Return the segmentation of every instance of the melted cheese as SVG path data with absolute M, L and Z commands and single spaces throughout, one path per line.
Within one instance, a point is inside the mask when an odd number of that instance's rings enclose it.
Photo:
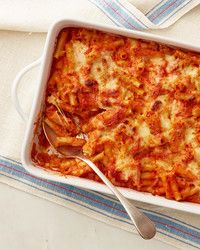
M 199 176 L 200 178 L 200 171 L 199 164 L 197 162 L 193 161 L 189 163 L 187 167 L 195 176 Z
M 141 145 L 143 146 L 148 145 L 150 138 L 151 135 L 150 130 L 146 123 L 144 121 L 140 126 L 139 124 L 138 133 L 138 134 L 141 139 Z
M 105 85 L 105 89 L 108 90 L 113 90 L 117 88 L 118 88 L 118 79 L 117 78 L 113 78 L 109 80 L 108 80 Z
M 136 177 L 137 169 L 138 168 L 135 168 L 131 167 L 131 163 L 133 160 L 131 156 L 127 156 L 126 150 L 123 150 L 123 149 L 119 151 L 117 155 L 116 153 L 116 168 L 117 170 L 122 172 L 122 179 L 124 180 L 128 180 L 131 175 L 133 179 L 135 175 Z
M 171 90 L 173 89 L 176 82 L 178 78 L 178 75 L 174 73 L 170 73 L 167 77 L 166 75 L 166 78 L 162 80 L 163 86 L 165 89 Z
M 169 130 L 170 130 L 172 126 L 171 121 L 169 118 L 167 113 L 163 113 L 165 114 L 161 114 L 160 117 L 161 121 L 161 125 L 164 129 Z
M 75 62 L 76 71 L 79 71 L 81 67 L 86 65 L 86 58 L 85 53 L 87 49 L 87 46 L 86 46 L 82 43 L 78 41 L 77 41 L 73 43 L 73 50 L 74 54 Z
M 156 160 L 156 163 L 158 167 L 165 171 L 170 171 L 172 168 L 172 164 L 169 163 L 165 161 L 161 160 Z
M 138 132 L 140 137 L 144 138 L 148 138 L 150 135 L 150 130 L 146 123 L 144 121 L 140 126 Z
M 153 65 L 158 66 L 162 66 L 164 62 L 164 59 L 161 57 L 153 57 L 155 58 L 151 58 L 151 63 L 152 61 Z
M 187 76 L 189 76 L 193 78 L 194 78 L 198 76 L 198 68 L 196 67 L 190 66 L 188 66 L 183 69 L 183 73 Z
M 167 62 L 167 66 L 166 69 L 167 73 L 171 73 L 176 67 L 178 64 L 178 59 L 177 59 L 172 55 L 166 55 L 165 58 Z
M 187 52 L 164 46 L 159 46 L 155 43 L 105 34 L 101 32 L 70 27 L 68 41 L 62 45 L 62 50 L 55 59 L 48 84 L 46 96 L 46 105 L 44 113 L 48 118 L 54 118 L 50 124 L 57 135 L 62 134 L 75 140 L 81 131 L 88 134 L 84 139 L 83 153 L 97 164 L 114 184 L 167 196 L 166 186 L 170 187 L 173 177 L 178 186 L 176 193 L 171 187 L 170 198 L 175 199 L 186 199 L 180 195 L 184 192 L 184 187 L 177 181 L 181 177 L 187 188 L 193 186 L 200 188 L 200 145 L 197 137 L 199 132 L 198 109 L 198 100 L 200 92 L 200 71 L 198 66 L 193 65 L 200 65 L 200 55 L 196 53 L 191 54 Z M 42 167 L 56 169 L 66 176 L 71 174 L 97 180 L 97 178 L 91 169 L 78 161 L 71 160 L 69 165 L 67 159 L 61 159 L 56 156 L 52 157 L 46 157 L 46 145 L 42 145 L 43 141 L 39 140 L 41 151 L 39 155 L 33 150 L 32 156 L 39 166 L 42 158 Z M 56 121 L 60 114 L 67 116 L 70 121 L 68 125 Z M 199 202 L 200 193 L 194 197 Z M 73 116 L 78 117 L 78 125 L 77 125 Z M 191 178 L 187 178 L 188 170 L 190 170 Z M 68 57 L 64 50 L 71 52 Z M 68 128 L 76 127 L 73 131 Z M 63 70 L 68 66 L 70 70 Z M 193 96 L 197 99 L 193 103 Z
M 186 131 L 185 135 L 185 139 L 186 143 L 192 143 L 195 137 L 195 130 L 192 128 L 187 128 Z
M 196 159 L 200 167 L 200 147 L 195 147 L 194 150 L 195 155 L 195 159 Z

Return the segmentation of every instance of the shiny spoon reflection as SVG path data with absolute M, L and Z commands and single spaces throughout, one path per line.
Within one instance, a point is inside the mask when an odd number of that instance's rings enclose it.
M 146 216 L 141 212 L 126 198 L 119 191 L 107 178 L 99 169 L 95 164 L 83 155 L 81 147 L 67 146 L 61 146 L 57 147 L 56 144 L 56 137 L 57 137 L 54 131 L 43 121 L 42 125 L 44 133 L 50 145 L 59 153 L 67 158 L 76 158 L 84 162 L 90 167 L 93 169 L 93 170 L 101 179 L 113 193 L 118 199 L 121 203 L 131 219 L 135 227 L 141 236 L 145 239 L 150 239 L 154 237 L 156 233 L 156 229 L 154 223 Z

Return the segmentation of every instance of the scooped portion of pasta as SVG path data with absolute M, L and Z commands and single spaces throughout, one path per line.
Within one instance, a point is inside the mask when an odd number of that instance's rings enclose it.
M 57 145 L 72 145 L 82 148 L 84 155 L 91 159 L 108 178 L 117 186 L 129 188 L 150 193 L 179 201 L 183 200 L 200 203 L 200 54 L 166 46 L 157 43 L 108 34 L 99 31 L 80 28 L 67 28 L 60 32 L 54 54 L 50 76 L 47 85 L 44 111 L 45 121 L 55 132 L 57 136 Z M 64 175 L 72 175 L 99 181 L 99 177 L 84 163 L 75 159 L 67 159 L 54 153 L 51 149 L 40 127 L 35 135 L 38 139 L 32 148 L 32 159 L 35 165 L 58 172 Z M 79 137 L 80 133 L 86 136 Z

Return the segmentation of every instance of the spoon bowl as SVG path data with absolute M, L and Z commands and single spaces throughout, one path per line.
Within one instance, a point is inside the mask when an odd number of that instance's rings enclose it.
M 59 153 L 67 158 L 76 158 L 83 161 L 89 166 L 93 169 L 93 170 L 101 179 L 113 193 L 119 200 L 128 214 L 132 221 L 135 227 L 143 239 L 150 239 L 154 237 L 156 233 L 156 229 L 154 223 L 145 215 L 134 206 L 128 199 L 124 197 L 121 193 L 99 169 L 93 162 L 84 156 L 82 151 L 82 147 L 77 147 L 68 145 L 66 146 L 57 146 L 56 144 L 56 140 L 57 136 L 53 130 L 49 127 L 47 123 L 43 120 L 42 125 L 44 133 L 50 145 Z

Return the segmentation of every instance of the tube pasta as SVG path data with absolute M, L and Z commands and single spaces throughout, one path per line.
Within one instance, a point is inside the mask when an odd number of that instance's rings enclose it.
M 65 28 L 59 33 L 55 49 L 46 92 L 44 110 L 45 121 L 57 136 L 57 147 L 66 146 L 81 147 L 84 155 L 91 159 L 115 185 L 150 193 L 178 201 L 190 201 L 200 203 L 200 104 L 200 90 L 199 86 L 200 72 L 200 54 L 147 41 L 108 34 L 95 30 L 80 28 Z M 58 172 L 64 175 L 73 175 L 100 181 L 96 174 L 85 164 L 78 160 L 64 159 L 52 153 L 39 124 L 35 136 L 38 145 L 33 145 L 32 152 L 32 159 L 35 165 Z M 85 134 L 83 138 L 79 138 L 80 133 Z

